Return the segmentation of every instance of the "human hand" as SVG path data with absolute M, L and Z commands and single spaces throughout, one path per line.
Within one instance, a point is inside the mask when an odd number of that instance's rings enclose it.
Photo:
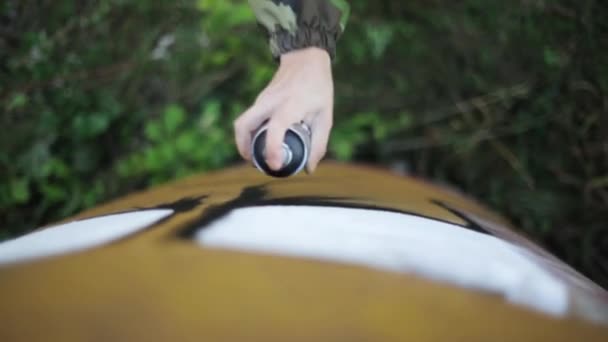
M 251 160 L 251 146 L 252 133 L 268 119 L 268 126 L 266 140 L 266 161 L 270 168 L 277 170 L 281 168 L 283 162 L 282 145 L 286 131 L 291 125 L 303 121 L 311 128 L 311 150 L 307 165 L 307 172 L 312 173 L 325 154 L 333 120 L 333 81 L 329 54 L 323 49 L 314 47 L 294 51 L 281 55 L 280 65 L 272 80 L 260 94 L 253 105 L 237 118 L 234 124 L 236 142 L 239 152 L 244 159 Z

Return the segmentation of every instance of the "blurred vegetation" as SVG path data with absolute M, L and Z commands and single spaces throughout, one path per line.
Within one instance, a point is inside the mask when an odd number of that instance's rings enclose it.
M 523 231 L 549 247 L 554 253 L 606 287 L 608 279 L 608 3 L 590 0 L 514 0 L 510 1 L 454 0 L 369 1 L 352 0 L 352 17 L 340 45 L 335 65 L 336 93 L 336 120 L 329 151 L 334 159 L 373 162 L 458 187 L 513 220 Z M 10 237 L 128 192 L 194 173 L 219 168 L 238 161 L 232 134 L 232 120 L 248 106 L 270 78 L 276 67 L 246 1 L 208 0 L 181 0 L 168 2 L 121 0 L 90 1 L 11 0 L 0 2 L 0 125 L 6 130 L 0 137 L 0 239 Z

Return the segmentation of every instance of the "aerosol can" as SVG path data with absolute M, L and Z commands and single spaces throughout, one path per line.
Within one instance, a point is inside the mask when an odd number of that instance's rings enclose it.
M 272 170 L 267 164 L 265 160 L 265 153 L 267 124 L 262 125 L 254 134 L 252 141 L 252 161 L 256 168 L 270 176 L 281 178 L 297 174 L 304 168 L 308 160 L 310 152 L 310 148 L 311 132 L 309 127 L 302 122 L 293 125 L 287 130 L 285 136 L 282 146 L 284 159 L 282 167 L 278 170 Z

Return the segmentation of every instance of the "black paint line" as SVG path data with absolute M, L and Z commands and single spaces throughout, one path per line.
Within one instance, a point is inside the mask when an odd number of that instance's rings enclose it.
M 151 208 L 146 209 L 172 209 L 176 213 L 180 213 L 192 210 L 204 202 L 210 195 L 203 195 L 196 197 L 191 197 L 183 198 L 171 203 L 160 204 L 156 206 Z
M 162 209 L 170 209 L 174 211 L 169 217 L 179 213 L 185 212 L 193 209 L 197 206 L 203 203 L 205 199 L 209 197 L 209 195 L 203 195 L 198 197 L 189 197 L 180 199 L 176 201 L 157 205 L 150 207 L 135 207 L 128 209 L 120 211 L 113 212 L 82 218 L 62 223 L 53 224 L 52 226 L 47 226 L 40 229 L 44 229 L 51 228 L 58 225 L 82 221 L 110 216 L 137 212 L 142 211 Z
M 194 221 L 178 232 L 177 237 L 185 239 L 191 239 L 201 227 L 206 227 L 211 223 L 230 213 L 234 209 L 248 206 L 248 204 L 255 203 L 263 199 L 268 193 L 266 184 L 262 184 L 244 188 L 236 198 L 220 205 L 214 205 L 209 207 L 202 213 L 202 217 L 199 219 Z
M 307 206 L 328 207 L 337 208 L 358 209 L 378 211 L 388 212 L 408 215 L 460 226 L 461 225 L 448 221 L 404 210 L 368 204 L 356 203 L 353 198 L 342 198 L 338 197 L 334 198 L 330 197 L 286 197 L 288 198 L 269 199 L 250 205 L 253 206 L 267 206 L 274 205 L 297 206 Z
M 204 202 L 208 195 L 205 195 L 197 197 L 189 197 L 180 199 L 174 202 L 166 203 L 151 207 L 137 207 L 130 209 L 98 215 L 88 217 L 84 217 L 79 219 L 56 223 L 27 232 L 3 241 L 2 242 L 14 240 L 28 235 L 34 233 L 59 226 L 72 223 L 79 222 L 101 218 L 115 215 L 119 215 L 151 210 L 168 209 L 174 211 L 169 215 L 162 218 L 133 233 L 108 243 L 102 246 L 94 247 L 97 248 L 123 242 L 147 231 L 152 227 L 168 221 L 176 214 L 188 211 L 193 209 Z
M 467 223 L 463 225 L 448 221 L 408 211 L 374 205 L 354 203 L 355 198 L 337 197 L 328 197 L 300 196 L 270 199 L 266 198 L 268 192 L 265 185 L 259 185 L 245 188 L 237 198 L 222 204 L 213 206 L 204 211 L 201 218 L 190 223 L 178 232 L 177 237 L 184 239 L 192 239 L 197 232 L 207 227 L 212 223 L 220 219 L 236 209 L 251 207 L 270 206 L 274 205 L 297 206 L 310 206 L 372 210 L 396 213 L 413 216 L 448 224 L 486 234 L 488 233 L 461 213 L 457 212 L 437 201 L 431 202 L 449 211 Z
M 351 202 L 356 199 L 350 198 L 333 198 L 329 197 L 325 198 L 317 197 L 290 197 L 284 198 L 263 200 L 249 205 L 246 207 L 253 207 L 279 205 L 290 206 L 306 206 L 323 207 L 336 208 L 357 209 L 387 212 L 406 215 L 434 221 L 451 225 L 466 229 L 472 229 L 468 226 L 469 220 L 463 220 L 468 223 L 464 225 L 414 212 L 392 208 L 374 205 Z
M 471 219 L 465 214 L 460 211 L 453 208 L 441 201 L 437 200 L 431 200 L 432 203 L 448 211 L 454 215 L 458 217 L 467 223 L 465 227 L 473 231 L 487 235 L 494 236 L 494 234 L 475 222 Z
M 175 215 L 192 210 L 204 202 L 210 195 L 203 195 L 196 197 L 188 197 L 172 202 L 158 205 L 153 207 L 143 208 L 136 211 L 157 210 L 168 209 L 173 210 L 173 213 L 159 220 L 136 232 L 123 237 L 108 244 L 111 245 L 127 242 L 139 236 L 154 227 L 162 224 L 172 219 Z

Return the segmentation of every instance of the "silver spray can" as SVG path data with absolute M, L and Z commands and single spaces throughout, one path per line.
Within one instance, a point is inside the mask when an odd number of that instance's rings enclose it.
M 284 140 L 282 145 L 284 158 L 282 167 L 278 170 L 272 170 L 267 164 L 265 160 L 265 153 L 267 125 L 265 124 L 258 129 L 254 134 L 252 141 L 252 161 L 256 168 L 270 176 L 282 178 L 297 174 L 306 166 L 309 157 L 310 151 L 311 132 L 308 126 L 302 122 L 291 126 L 286 132 Z

